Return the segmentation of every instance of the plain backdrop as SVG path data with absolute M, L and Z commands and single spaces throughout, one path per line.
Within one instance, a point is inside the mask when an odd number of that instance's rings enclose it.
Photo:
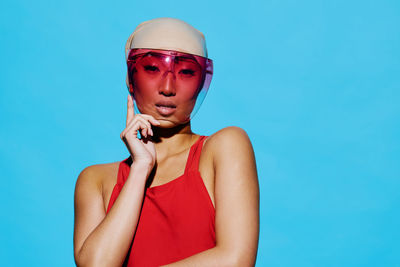
M 205 34 L 210 58 L 214 60 L 214 75 L 208 95 L 192 123 L 194 132 L 208 136 L 224 127 L 234 125 L 245 129 L 253 144 L 257 162 L 261 196 L 261 226 L 257 266 L 400 266 L 400 214 L 400 100 L 400 2 L 395 0 L 355 1 L 348 0 L 184 1 L 49 1 L 8 0 L 0 2 L 0 192 L 1 214 L 0 266 L 73 266 L 73 199 L 75 183 L 80 172 L 89 165 L 124 160 L 129 154 L 119 135 L 125 124 L 127 90 L 125 84 L 124 46 L 129 35 L 140 22 L 158 17 L 175 17 L 190 23 Z

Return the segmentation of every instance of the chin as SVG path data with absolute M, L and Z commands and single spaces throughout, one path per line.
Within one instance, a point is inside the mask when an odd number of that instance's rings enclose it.
M 191 121 L 189 120 L 185 121 L 181 121 L 169 119 L 163 119 L 157 118 L 157 119 L 161 124 L 157 127 L 164 128 L 172 128 L 180 126 L 182 126 L 189 123 Z

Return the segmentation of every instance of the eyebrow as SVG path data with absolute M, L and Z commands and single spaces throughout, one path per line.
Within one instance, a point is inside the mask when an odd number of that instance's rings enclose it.
M 187 54 L 189 55 L 174 56 L 176 60 L 177 59 L 179 60 L 177 61 L 182 61 L 191 62 L 201 67 L 201 65 L 193 55 Z M 140 55 L 141 58 L 145 58 L 147 56 L 153 56 L 158 58 L 162 58 L 166 56 L 170 56 L 172 55 L 167 55 L 165 54 L 152 51 L 150 51 L 146 53 Z
M 151 52 L 148 52 L 142 55 L 144 56 L 141 57 L 152 56 L 156 57 L 161 58 L 166 55 L 164 55 L 161 53 L 154 52 L 150 51 Z
M 188 55 L 186 56 L 179 56 L 175 57 L 179 60 L 177 61 L 187 61 L 192 62 L 196 64 L 200 65 L 194 56 Z

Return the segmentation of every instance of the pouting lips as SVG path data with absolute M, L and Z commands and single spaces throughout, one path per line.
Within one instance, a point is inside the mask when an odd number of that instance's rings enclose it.
M 164 116 L 168 116 L 175 112 L 176 108 L 176 105 L 169 101 L 161 101 L 155 104 L 158 113 Z
M 160 101 L 155 104 L 158 107 L 176 108 L 176 105 L 171 101 Z

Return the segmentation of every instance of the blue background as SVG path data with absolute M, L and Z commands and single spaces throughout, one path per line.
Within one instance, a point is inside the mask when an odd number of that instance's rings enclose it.
M 234 125 L 244 128 L 252 140 L 257 160 L 261 194 L 261 227 L 257 266 L 400 266 L 400 214 L 400 119 L 400 1 L 355 1 L 279 0 L 263 1 L 116 1 L 35 1 L 7 0 L 0 3 L 0 29 L 1 39 L 0 100 L 1 234 L 0 253 L 2 266 L 73 266 L 73 196 L 76 179 L 82 169 L 89 165 L 123 160 L 129 154 L 118 135 L 124 128 L 126 109 L 124 46 L 129 35 L 140 22 L 157 17 L 175 17 L 186 21 L 205 33 L 210 57 L 214 60 L 215 72 L 209 93 L 192 123 L 195 133 L 209 135 L 226 126 Z

